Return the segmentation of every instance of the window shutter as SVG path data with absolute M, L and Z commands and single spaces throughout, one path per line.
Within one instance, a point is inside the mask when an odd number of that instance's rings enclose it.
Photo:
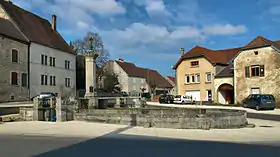
M 245 67 L 245 77 L 248 78 L 250 77 L 250 71 L 249 67 Z
M 265 70 L 264 65 L 260 65 L 260 77 L 264 77 L 265 74 Z

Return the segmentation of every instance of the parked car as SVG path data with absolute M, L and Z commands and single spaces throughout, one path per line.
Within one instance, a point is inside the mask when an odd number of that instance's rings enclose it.
M 182 95 L 176 95 L 174 98 L 174 103 L 177 104 L 189 104 L 193 103 L 190 96 Z
M 123 91 L 121 91 L 120 94 L 122 97 L 128 97 L 129 96 L 127 92 Z
M 57 96 L 57 93 L 47 92 L 41 92 L 40 94 L 33 97 L 31 98 L 32 102 L 34 98 L 37 97 L 40 99 L 54 98 L 58 97 Z
M 269 94 L 250 94 L 244 101 L 243 107 L 244 106 L 246 108 L 255 108 L 256 110 L 265 109 L 270 109 L 274 110 L 276 106 L 275 99 L 273 95 Z
M 141 98 L 145 98 L 146 100 L 150 100 L 151 98 L 151 94 L 147 92 L 148 93 L 141 93 Z
M 172 104 L 174 100 L 174 96 L 172 95 L 166 94 L 162 94 L 159 98 L 159 103 L 163 103 Z

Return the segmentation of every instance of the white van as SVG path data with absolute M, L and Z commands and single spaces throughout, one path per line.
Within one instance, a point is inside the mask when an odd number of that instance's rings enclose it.
M 181 95 L 177 95 L 174 97 L 174 101 L 172 101 L 176 104 L 191 104 L 192 101 L 190 96 Z

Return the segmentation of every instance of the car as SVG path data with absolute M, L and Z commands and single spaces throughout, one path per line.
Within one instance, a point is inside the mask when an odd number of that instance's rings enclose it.
M 190 96 L 182 95 L 176 95 L 174 98 L 174 103 L 177 104 L 189 104 L 187 103 L 191 104 L 192 102 L 191 97 Z
M 40 94 L 33 97 L 31 98 L 32 102 L 36 96 L 37 97 L 40 99 L 55 98 L 57 97 L 57 93 L 47 92 L 41 92 Z
M 162 94 L 159 98 L 159 103 L 163 103 L 172 104 L 174 100 L 174 96 L 172 95 L 166 94 Z
M 121 94 L 120 95 L 123 97 L 128 97 L 129 96 L 127 92 L 123 91 L 119 93 Z
M 244 100 L 243 107 L 248 108 L 255 108 L 256 110 L 265 109 L 270 109 L 274 110 L 276 107 L 275 99 L 273 95 L 269 94 L 251 94 Z

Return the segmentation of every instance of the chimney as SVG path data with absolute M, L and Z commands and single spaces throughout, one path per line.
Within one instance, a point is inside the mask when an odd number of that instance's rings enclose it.
M 183 56 L 185 52 L 184 53 L 184 48 L 181 48 L 180 50 L 181 56 Z
M 52 16 L 52 28 L 55 32 L 56 31 L 57 19 L 56 15 L 54 13 Z

